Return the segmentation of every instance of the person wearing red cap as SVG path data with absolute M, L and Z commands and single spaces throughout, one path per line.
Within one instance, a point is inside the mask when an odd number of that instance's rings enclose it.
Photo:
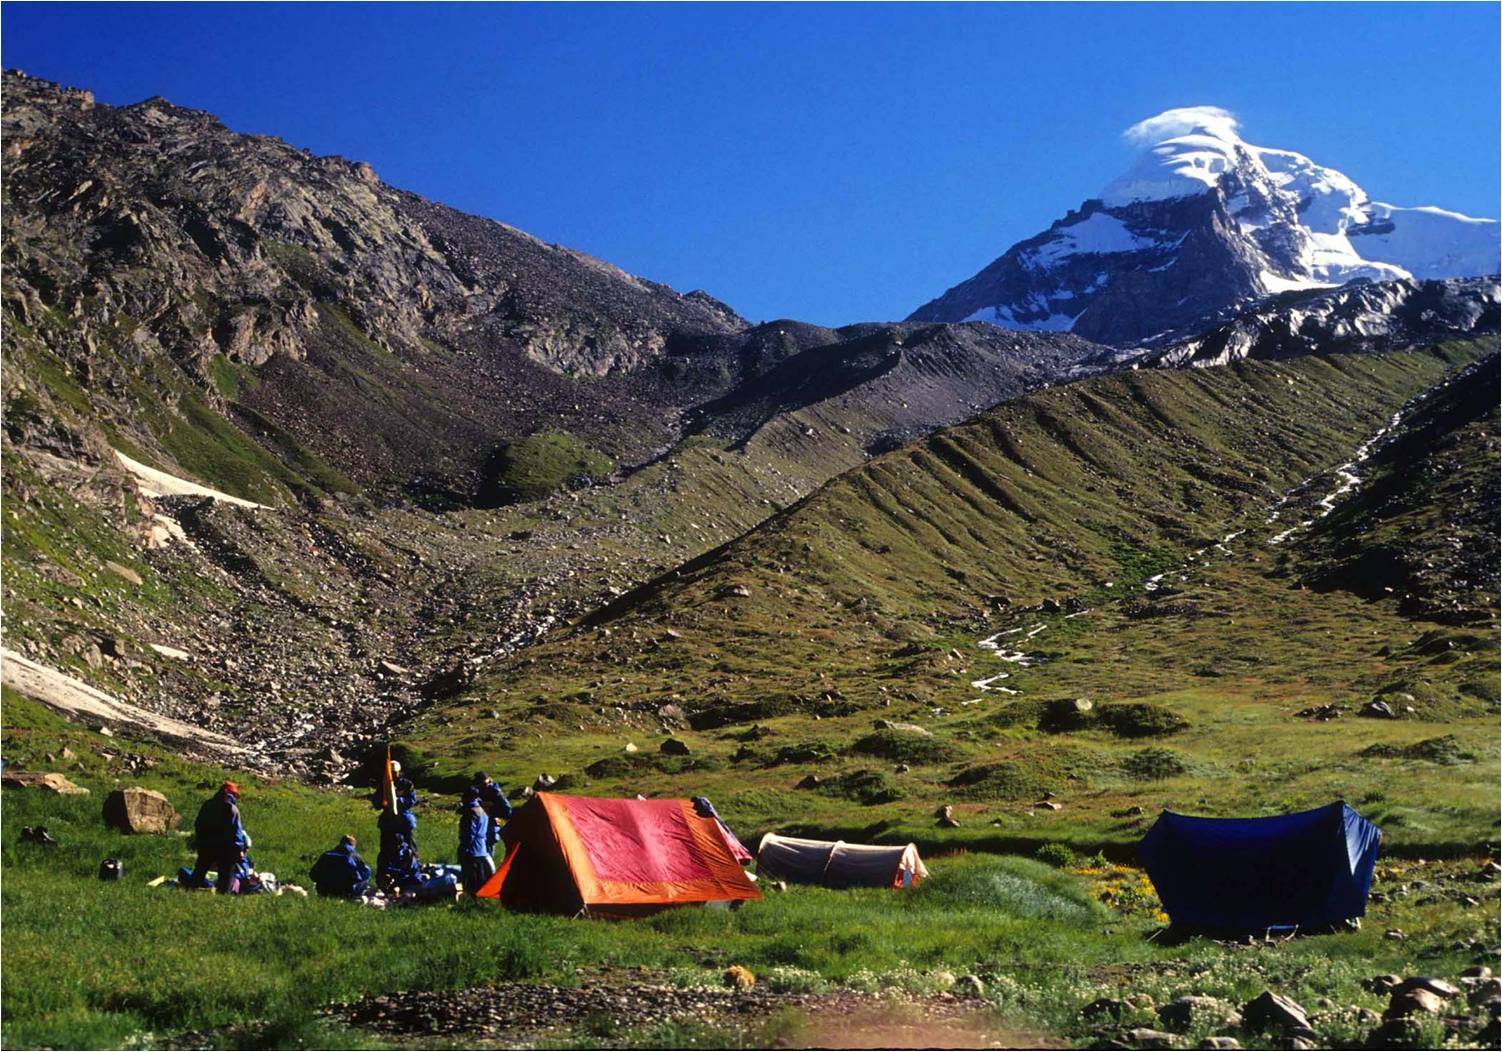
M 244 829 L 238 806 L 240 790 L 235 782 L 225 781 L 216 794 L 202 805 L 195 821 L 194 840 L 197 856 L 193 870 L 186 886 L 196 888 L 207 887 L 206 874 L 210 868 L 217 869 L 216 889 L 222 894 L 233 894 L 238 891 L 239 879 L 237 872 L 241 859 L 252 842 Z

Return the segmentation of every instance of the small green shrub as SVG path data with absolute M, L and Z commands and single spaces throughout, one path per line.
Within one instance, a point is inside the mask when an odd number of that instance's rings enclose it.
M 1036 769 L 1014 761 L 1002 761 L 971 766 L 964 769 L 949 780 L 948 785 L 966 798 L 1000 800 L 1013 800 L 1037 797 L 1047 788 L 1042 774 Z
M 876 731 L 857 740 L 852 747 L 854 752 L 898 762 L 914 764 L 930 764 L 947 762 L 956 758 L 957 750 L 950 744 L 916 732 L 895 730 L 889 728 Z
M 509 444 L 496 455 L 489 472 L 489 489 L 497 500 L 534 500 L 546 497 L 579 477 L 608 475 L 615 469 L 612 461 L 566 431 L 542 431 Z
M 1155 746 L 1151 746 L 1131 754 L 1122 761 L 1122 769 L 1130 777 L 1140 780 L 1160 780 L 1174 777 L 1189 772 L 1189 765 L 1182 755 L 1172 750 Z
M 1055 842 L 1044 844 L 1037 849 L 1035 856 L 1038 860 L 1056 868 L 1063 869 L 1075 865 L 1077 858 L 1075 852 L 1065 844 Z
M 841 775 L 823 782 L 819 787 L 819 792 L 852 800 L 867 806 L 894 802 L 903 798 L 905 794 L 889 773 L 863 769 Z
M 1383 743 L 1377 743 L 1361 751 L 1363 757 L 1408 759 L 1419 760 L 1442 765 L 1452 765 L 1473 762 L 1478 758 L 1474 754 L 1464 749 L 1453 734 L 1427 739 L 1405 746 Z
M 1149 703 L 1109 703 L 1081 711 L 1072 700 L 1046 703 L 1038 722 L 1039 729 L 1051 733 L 1100 729 L 1124 738 L 1153 737 L 1171 735 L 1190 727 L 1189 721 L 1166 707 Z

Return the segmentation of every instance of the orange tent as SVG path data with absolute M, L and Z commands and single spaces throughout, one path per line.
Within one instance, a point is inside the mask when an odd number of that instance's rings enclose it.
M 672 905 L 757 899 L 761 894 L 737 863 L 715 819 L 699 815 L 689 800 L 613 800 L 539 792 L 516 812 L 501 833 L 507 852 L 498 870 L 475 895 L 481 898 L 499 898 L 506 907 L 531 911 L 610 916 L 643 915 Z

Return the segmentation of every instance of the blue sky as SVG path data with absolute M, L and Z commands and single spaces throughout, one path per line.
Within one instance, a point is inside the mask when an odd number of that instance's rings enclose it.
M 1497 216 L 1499 192 L 1499 8 L 1496 4 L 708 5 L 150 5 L 9 3 L 3 7 L 3 64 L 94 91 L 101 102 L 124 104 L 154 95 L 217 113 L 235 130 L 276 135 L 299 147 L 369 161 L 387 182 L 586 251 L 683 290 L 704 288 L 755 321 L 787 316 L 830 324 L 901 317 L 1100 190 L 1132 157 L 1119 132 L 1166 107 L 1207 104 L 1233 110 L 1248 141 L 1298 150 L 1348 173 L 1378 199 Z

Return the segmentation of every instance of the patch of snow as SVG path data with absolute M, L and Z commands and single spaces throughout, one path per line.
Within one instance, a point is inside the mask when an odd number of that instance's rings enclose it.
M 1499 224 L 1496 220 L 1475 218 L 1431 206 L 1405 208 L 1374 201 L 1370 208 L 1371 220 L 1369 227 L 1353 229 L 1350 233 L 1354 247 L 1364 258 L 1400 265 L 1418 279 L 1494 274 L 1499 271 Z
M 1031 258 L 1038 263 L 1048 265 L 1073 256 L 1092 254 L 1113 254 L 1135 251 L 1158 246 L 1156 241 L 1132 233 L 1122 220 L 1106 212 L 1098 211 L 1071 225 L 1056 228 L 1055 237 L 1032 251 Z
M 238 506 L 253 509 L 267 507 L 256 502 L 236 497 L 151 467 L 133 459 L 116 450 L 115 455 L 123 468 L 137 479 L 138 487 L 143 495 L 151 497 L 186 495 L 207 497 Z
M 1309 289 L 1329 287 L 1328 284 L 1311 279 L 1302 279 L 1286 277 L 1269 270 L 1265 269 L 1258 273 L 1258 281 L 1264 292 L 1270 294 Z

